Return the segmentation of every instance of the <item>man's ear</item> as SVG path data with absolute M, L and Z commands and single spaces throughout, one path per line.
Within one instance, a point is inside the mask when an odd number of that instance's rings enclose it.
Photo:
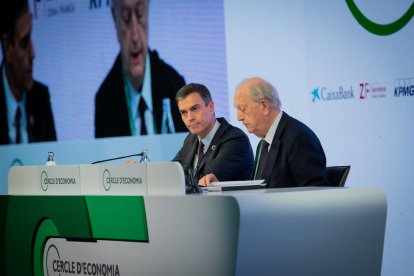
M 213 100 L 211 100 L 208 104 L 209 111 L 210 110 L 213 114 L 215 112 L 215 108 Z
M 261 99 L 260 101 L 260 105 L 262 109 L 265 113 L 266 115 L 269 114 L 270 110 L 270 105 L 269 101 L 265 99 Z

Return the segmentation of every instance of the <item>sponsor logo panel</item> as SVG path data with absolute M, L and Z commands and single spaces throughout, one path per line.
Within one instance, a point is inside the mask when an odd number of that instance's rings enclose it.
M 413 97 L 414 95 L 414 77 L 410 77 L 412 78 L 398 78 L 394 80 L 394 97 Z

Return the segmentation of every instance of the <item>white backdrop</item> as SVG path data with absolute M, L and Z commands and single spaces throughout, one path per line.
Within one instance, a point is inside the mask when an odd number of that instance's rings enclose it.
M 380 187 L 386 192 L 388 200 L 388 215 L 383 262 L 382 275 L 412 275 L 414 268 L 414 227 L 413 204 L 414 187 L 413 183 L 414 127 L 414 88 L 409 96 L 394 97 L 394 91 L 402 82 L 396 79 L 405 78 L 405 87 L 414 86 L 414 73 L 413 67 L 414 23 L 413 19 L 401 30 L 389 36 L 378 36 L 367 31 L 357 22 L 344 1 L 253 1 L 231 0 L 225 2 L 228 73 L 230 100 L 234 94 L 233 88 L 243 79 L 252 76 L 261 76 L 273 83 L 279 91 L 284 111 L 308 124 L 320 138 L 326 153 L 328 165 L 352 165 L 346 187 Z M 362 12 L 372 21 L 383 24 L 394 22 L 408 10 L 413 1 L 390 1 L 360 0 L 355 2 Z M 322 100 L 321 90 L 323 86 L 326 98 L 326 91 L 353 90 L 354 99 Z M 229 102 L 231 121 L 236 122 L 236 115 L 232 102 Z M 369 91 L 364 99 L 360 99 L 361 82 Z M 314 102 L 312 92 L 317 88 L 321 99 Z M 257 138 L 251 137 L 252 144 L 257 144 Z
M 383 36 L 371 33 L 359 24 L 344 1 L 230 0 L 209 2 L 201 1 L 172 1 L 150 0 L 153 10 L 151 31 L 163 34 L 159 38 L 150 37 L 152 45 L 185 76 L 187 81 L 203 82 L 211 88 L 213 96 L 220 107 L 218 115 L 228 117 L 231 122 L 243 128 L 237 121 L 232 101 L 235 86 L 246 77 L 259 76 L 271 81 L 280 92 L 284 111 L 308 124 L 319 137 L 325 150 L 328 165 L 352 165 L 346 187 L 380 187 L 387 193 L 388 213 L 382 276 L 410 276 L 414 270 L 414 218 L 411 214 L 414 208 L 412 197 L 414 193 L 413 147 L 414 129 L 414 72 L 413 68 L 414 22 L 412 18 L 402 29 L 392 34 Z M 57 161 L 61 164 L 83 163 L 133 153 L 145 147 L 149 148 L 155 161 L 169 161 L 182 143 L 183 135 L 151 138 L 128 138 L 92 140 L 93 94 L 111 65 L 118 48 L 108 7 L 89 11 L 90 22 L 63 15 L 47 21 L 49 32 L 41 33 L 41 20 L 36 23 L 34 31 L 35 43 L 49 43 L 69 59 L 79 58 L 73 63 L 57 63 L 52 69 L 45 60 L 52 60 L 56 52 L 37 49 L 35 76 L 45 81 L 52 75 L 58 83 L 48 80 L 52 93 L 60 88 L 76 92 L 85 91 L 85 98 L 75 98 L 69 92 L 63 100 L 51 97 L 60 137 L 66 137 L 69 142 L 47 143 L 19 146 L 0 146 L 0 192 L 7 191 L 7 171 L 14 159 L 18 157 L 25 165 L 44 164 L 48 149 L 57 152 Z M 393 23 L 413 5 L 413 0 L 355 0 L 356 5 L 367 18 L 379 24 Z M 76 88 L 69 77 L 83 65 L 88 68 L 94 63 L 93 70 L 75 80 L 84 84 Z M 41 4 L 75 4 L 78 9 L 88 10 L 88 4 L 66 1 L 40 1 Z M 329 94 L 336 96 L 340 90 L 352 92 L 353 98 L 327 100 Z M 53 31 L 54 20 L 58 19 L 72 29 L 70 33 L 58 29 Z M 64 50 L 72 44 L 82 42 L 85 49 L 77 53 Z M 71 118 L 62 111 L 78 113 L 81 109 L 84 115 Z M 406 95 L 394 96 L 401 87 L 410 89 Z M 256 147 L 258 139 L 250 135 L 252 146 Z M 162 24 L 159 19 L 168 15 L 172 17 Z M 68 104 L 57 107 L 57 100 Z M 70 132 L 79 128 L 79 124 L 83 126 L 79 132 Z M 189 18 L 192 23 L 187 25 L 184 20 Z M 195 51 L 193 45 L 203 46 Z M 188 13 L 182 12 L 183 6 L 188 9 Z M 103 33 L 99 39 L 95 32 Z M 185 34 L 179 31 L 186 27 Z M 181 12 L 171 13 L 171 9 Z M 194 31 L 195 23 L 199 31 Z M 67 39 L 74 35 L 77 39 Z

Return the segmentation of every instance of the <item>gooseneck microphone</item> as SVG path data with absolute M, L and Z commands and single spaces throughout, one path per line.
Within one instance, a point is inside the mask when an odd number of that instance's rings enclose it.
M 141 163 L 145 163 L 150 162 L 149 154 L 147 149 L 144 149 L 142 152 L 135 154 L 124 156 L 118 157 L 102 160 L 96 161 L 90 164 L 95 164 L 110 161 L 117 160 L 125 158 L 137 156 L 141 156 L 140 164 Z
M 187 194 L 192 193 L 201 193 L 203 192 L 201 188 L 198 186 L 198 182 L 195 176 L 193 168 L 191 164 L 186 163 L 182 163 L 183 168 L 185 173 L 186 183 L 186 192 Z

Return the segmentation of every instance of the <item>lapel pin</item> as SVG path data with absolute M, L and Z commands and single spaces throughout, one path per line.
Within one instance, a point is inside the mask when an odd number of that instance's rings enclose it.
M 215 151 L 216 147 L 216 145 L 214 145 L 211 147 L 212 151 Z

